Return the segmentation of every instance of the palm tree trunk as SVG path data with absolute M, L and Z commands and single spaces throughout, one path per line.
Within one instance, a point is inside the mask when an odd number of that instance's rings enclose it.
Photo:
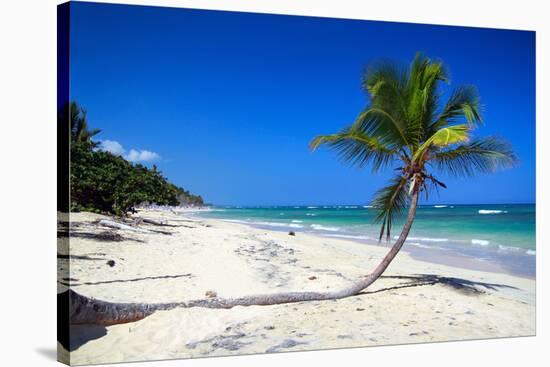
M 58 295 L 58 302 L 69 306 L 68 318 L 71 324 L 94 324 L 109 325 L 133 322 L 142 319 L 159 310 L 170 310 L 176 308 L 202 307 L 207 308 L 231 308 L 237 306 L 270 305 L 308 301 L 327 300 L 339 299 L 355 295 L 374 283 L 385 271 L 402 247 L 411 229 L 416 213 L 419 194 L 419 190 L 414 190 L 411 201 L 406 222 L 397 240 L 385 257 L 372 273 L 363 277 L 348 287 L 340 290 L 325 292 L 289 292 L 253 295 L 236 298 L 217 298 L 193 300 L 186 302 L 155 304 L 129 303 L 113 303 L 92 299 L 70 290 Z

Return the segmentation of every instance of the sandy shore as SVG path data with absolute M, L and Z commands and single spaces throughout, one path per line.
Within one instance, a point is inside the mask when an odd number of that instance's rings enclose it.
M 107 327 L 76 326 L 72 328 L 71 364 L 84 364 L 305 350 L 535 335 L 535 280 L 498 273 L 476 271 L 419 261 L 401 252 L 382 278 L 360 295 L 335 301 L 306 302 L 286 305 L 241 307 L 225 310 L 193 308 L 158 312 L 138 322 Z M 142 217 L 168 220 L 174 227 L 140 226 L 156 232 L 142 233 L 101 227 L 95 221 L 104 216 L 88 213 L 71 214 L 70 259 L 62 245 L 59 249 L 59 292 L 69 285 L 80 294 L 113 302 L 168 302 L 204 298 L 206 291 L 215 291 L 219 297 L 234 297 L 258 293 L 307 290 L 320 291 L 342 287 L 373 269 L 388 250 L 385 246 L 359 244 L 347 240 L 319 237 L 298 232 L 295 236 L 222 221 L 148 210 L 138 213 Z M 63 274 L 70 265 L 70 279 Z

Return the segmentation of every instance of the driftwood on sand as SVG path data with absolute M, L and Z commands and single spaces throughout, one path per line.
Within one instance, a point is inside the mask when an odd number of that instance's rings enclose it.
M 167 221 L 159 221 L 151 219 L 145 218 L 140 218 L 143 223 L 152 224 L 152 225 L 161 226 L 168 226 L 168 225 Z
M 99 225 L 106 227 L 117 229 L 126 230 L 143 233 L 151 233 L 151 231 L 144 229 L 124 224 L 109 220 L 107 220 L 103 219 L 99 221 Z
M 178 225 L 169 224 L 168 221 L 164 220 L 164 221 L 157 220 L 146 218 L 145 218 L 140 217 L 136 219 L 138 220 L 142 223 L 158 226 L 167 227 L 178 227 Z

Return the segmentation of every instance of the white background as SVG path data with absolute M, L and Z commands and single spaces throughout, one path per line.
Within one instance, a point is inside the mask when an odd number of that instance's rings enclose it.
M 0 264 L 2 286 L 0 296 L 0 364 L 7 366 L 55 366 L 56 328 L 56 225 L 55 220 L 56 198 L 56 4 L 56 0 L 18 1 L 4 1 L 0 5 Z M 544 171 L 549 161 L 548 107 L 543 103 L 550 103 L 549 84 L 549 13 L 542 0 L 504 1 L 459 0 L 365 1 L 246 0 L 142 1 L 131 0 L 132 3 L 319 16 L 536 30 L 537 34 L 537 323 L 537 337 L 523 338 L 310 352 L 143 363 L 139 366 L 213 366 L 343 365 L 392 366 L 518 366 L 547 365 L 550 346 L 548 295 L 547 271 L 549 251 L 545 251 L 543 240 L 549 238 L 549 196 L 542 191 L 548 187 L 548 173 Z

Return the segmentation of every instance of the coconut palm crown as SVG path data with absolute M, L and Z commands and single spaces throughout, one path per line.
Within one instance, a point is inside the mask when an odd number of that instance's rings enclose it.
M 371 204 L 378 210 L 376 221 L 381 223 L 380 240 L 385 236 L 389 239 L 394 218 L 404 210 L 408 204 L 414 200 L 415 207 L 420 191 L 428 197 L 429 188 L 447 187 L 433 175 L 432 171 L 438 171 L 454 176 L 472 176 L 478 173 L 489 173 L 499 169 L 513 166 L 517 159 L 509 143 L 497 137 L 474 137 L 473 132 L 482 122 L 480 101 L 476 88 L 470 85 L 460 86 L 453 90 L 447 99 L 443 100 L 442 86 L 449 83 L 448 74 L 442 62 L 434 61 L 418 53 L 409 67 L 401 67 L 389 62 L 373 64 L 365 70 L 362 80 L 362 87 L 369 95 L 369 103 L 352 124 L 335 134 L 315 136 L 310 145 L 313 150 L 324 144 L 336 151 L 343 160 L 361 168 L 370 164 L 374 172 L 393 166 L 397 173 L 386 186 L 377 191 Z

